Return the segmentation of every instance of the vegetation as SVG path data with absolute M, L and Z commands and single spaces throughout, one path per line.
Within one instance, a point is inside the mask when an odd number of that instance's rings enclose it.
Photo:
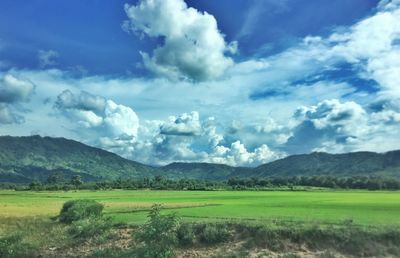
M 49 179 L 51 175 L 58 175 L 54 180 L 47 183 L 58 183 L 65 180 L 69 181 L 76 176 L 80 176 L 85 181 L 109 180 L 121 177 L 128 178 L 139 178 L 149 176 L 153 176 L 153 168 L 123 158 L 117 155 L 104 150 L 88 146 L 79 142 L 62 138 L 58 138 L 35 136 L 22 137 L 0 136 L 0 182 L 29 183 L 34 181 L 45 182 Z
M 153 178 L 133 179 L 96 182 L 86 182 L 85 184 L 79 176 L 75 176 L 69 181 L 58 181 L 58 183 L 54 183 L 55 179 L 59 175 L 50 175 L 49 179 L 45 183 L 33 182 L 28 185 L 0 184 L 0 189 L 30 190 L 39 191 L 55 191 L 59 190 L 63 191 L 74 190 L 103 190 L 116 189 L 137 190 L 141 189 L 162 190 L 208 191 L 223 190 L 291 190 L 295 191 L 304 190 L 310 187 L 340 189 L 390 190 L 400 190 L 400 179 L 383 177 L 373 177 L 361 176 L 341 178 L 330 176 L 272 177 L 274 178 L 231 178 L 226 181 L 212 181 L 188 179 L 173 180 L 158 176 Z
M 235 168 L 223 165 L 199 163 L 175 163 L 159 168 L 154 168 L 124 159 L 114 154 L 66 139 L 34 136 L 30 137 L 0 137 L 0 188 L 9 190 L 0 190 L 0 257 L 59 257 L 61 253 L 67 257 L 144 257 L 203 256 L 229 257 L 268 256 L 271 252 L 282 257 L 297 257 L 304 252 L 330 257 L 343 256 L 365 257 L 400 256 L 400 221 L 399 192 L 381 190 L 400 190 L 400 150 L 381 154 L 363 152 L 335 155 L 320 153 L 293 156 L 254 168 Z M 162 207 L 153 203 L 163 203 Z
M 320 187 L 338 189 L 355 189 L 378 190 L 400 190 L 400 180 L 395 178 L 391 178 L 374 176 L 370 177 L 366 176 L 342 177 L 326 176 L 296 176 L 294 177 L 276 177 L 264 179 L 254 178 L 246 179 L 232 178 L 227 181 L 227 185 L 231 186 L 234 190 L 247 189 L 252 189 L 256 188 L 258 189 L 280 187 L 287 187 L 293 190 L 299 186 Z
M 228 241 L 230 236 L 230 233 L 226 224 L 213 224 L 209 223 L 211 224 L 206 224 L 197 226 L 197 230 L 196 231 L 200 242 L 207 244 L 217 244 L 219 243 Z
M 92 218 L 88 218 L 72 222 L 71 226 L 68 229 L 68 233 L 73 239 L 77 239 L 80 240 L 94 237 L 105 234 L 105 233 L 109 232 L 112 226 L 112 223 L 110 219 L 106 218 L 98 218 L 90 217 Z
M 59 217 L 59 221 L 65 223 L 70 223 L 81 220 L 86 219 L 97 219 L 101 217 L 104 206 L 101 204 L 93 200 L 87 200 L 83 199 L 81 200 L 75 200 L 67 201 L 63 206 L 60 212 Z
M 176 234 L 176 236 L 180 245 L 184 247 L 190 246 L 194 244 L 195 238 L 195 234 L 193 225 L 190 223 L 181 223 L 178 228 Z
M 69 224 L 53 221 L 49 219 L 25 219 L 13 220 L 0 218 L 0 255 L 5 258 L 18 257 L 105 257 L 109 258 L 118 257 L 148 257 L 157 258 L 177 256 L 184 257 L 195 255 L 199 257 L 233 257 L 266 256 L 272 252 L 280 257 L 297 257 L 306 251 L 308 255 L 323 257 L 398 257 L 400 253 L 400 227 L 389 227 L 359 226 L 347 221 L 333 225 L 322 223 L 305 224 L 281 222 L 263 224 L 244 222 L 210 222 L 182 223 L 180 217 L 175 214 L 156 205 L 151 208 L 148 214 L 147 222 L 141 225 L 123 226 L 116 224 L 109 223 L 107 227 L 98 226 L 99 220 L 93 219 L 82 219 Z M 211 254 L 206 250 L 212 250 Z
M 253 176 L 260 177 L 283 176 L 302 176 L 327 175 L 339 177 L 352 176 L 374 176 L 381 175 L 399 177 L 400 175 L 400 151 L 391 151 L 383 154 L 371 152 L 360 152 L 340 154 L 332 154 L 317 152 L 309 154 L 295 155 L 260 166 L 255 169 Z
M 48 218 L 0 218 L 0 257 L 8 258 L 15 257 L 21 258 L 44 257 L 58 257 L 73 246 L 80 245 L 86 241 L 98 244 L 100 239 L 107 237 L 114 226 L 110 218 L 104 218 L 100 209 L 95 208 L 93 201 L 87 202 L 84 200 L 78 200 L 74 201 L 69 201 L 64 204 L 60 214 L 71 219 L 67 220 L 68 224 L 63 223 L 67 221 L 61 221 Z M 72 210 L 78 211 L 74 216 L 70 217 Z M 72 257 L 83 257 L 77 254 Z M 96 203 L 98 207 L 101 204 Z
M 178 244 L 177 237 L 178 218 L 173 214 L 163 215 L 159 212 L 161 211 L 161 205 L 153 205 L 149 213 L 148 217 L 148 221 L 141 229 L 136 235 L 136 239 L 140 241 L 144 244 L 141 251 L 141 257 L 154 258 L 166 258 L 174 256 L 174 248 Z
M 33 218 L 0 217 L 0 257 L 5 258 L 27 258 L 40 257 L 41 253 L 50 249 L 57 248 L 69 244 L 68 236 L 65 229 L 66 225 L 49 219 L 49 218 Z
M 37 255 L 37 251 L 35 247 L 30 243 L 27 243 L 23 241 L 23 239 L 22 235 L 18 232 L 19 233 L 13 233 L 7 236 L 1 237 L 0 240 L 0 257 L 9 258 L 13 258 L 13 257 L 17 258 L 22 257 L 32 257 Z
M 57 216 L 65 201 L 79 199 L 94 200 L 104 205 L 104 216 L 112 217 L 113 221 L 134 224 L 140 224 L 146 221 L 147 212 L 154 203 L 161 203 L 166 210 L 175 212 L 186 222 L 252 221 L 263 224 L 278 221 L 285 221 L 303 224 L 311 224 L 317 222 L 325 224 L 340 224 L 344 221 L 350 221 L 357 225 L 400 225 L 398 218 L 400 214 L 400 192 L 395 192 L 346 190 L 346 191 L 319 190 L 309 191 L 159 191 L 142 190 L 137 191 L 121 190 L 99 191 L 85 190 L 86 191 L 52 192 L 45 191 L 41 192 L 2 190 L 0 194 L 0 217 L 11 217 L 40 216 L 53 217 Z

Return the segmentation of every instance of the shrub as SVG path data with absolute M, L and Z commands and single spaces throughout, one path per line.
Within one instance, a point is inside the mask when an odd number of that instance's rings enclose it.
M 37 250 L 30 244 L 23 242 L 23 237 L 19 234 L 12 234 L 12 235 L 0 238 L 0 257 L 5 258 L 16 258 L 33 257 L 37 256 Z
M 195 235 L 194 232 L 193 227 L 191 224 L 183 223 L 185 224 L 180 224 L 177 231 L 177 237 L 178 241 L 181 246 L 189 246 L 193 244 L 195 239 Z
M 203 225 L 199 225 L 199 227 L 197 231 L 197 235 L 198 235 L 201 242 L 207 244 L 214 244 L 223 242 L 228 241 L 231 235 L 229 231 L 228 226 L 224 224 L 205 224 Z
M 295 254 L 289 253 L 290 254 L 286 254 L 281 257 L 283 258 L 301 258 L 301 257 Z
M 129 258 L 136 257 L 138 256 L 134 253 L 135 252 L 130 250 L 126 250 L 115 248 L 107 248 L 109 249 L 97 250 L 94 251 L 85 258 Z
M 90 218 L 96 218 L 101 217 L 104 206 L 101 204 L 93 200 L 71 200 L 64 203 L 59 216 L 59 221 L 65 223 L 71 223 L 74 221 Z
M 88 218 L 86 219 L 80 220 L 72 222 L 71 226 L 69 227 L 68 232 L 74 239 L 83 239 L 102 235 L 106 233 L 111 229 L 112 225 L 111 221 L 109 219 L 97 218 Z
M 286 239 L 287 231 L 274 228 L 270 228 L 265 225 L 236 225 L 236 229 L 240 234 L 242 238 L 247 239 L 246 244 L 245 244 L 247 248 L 252 248 L 256 247 L 267 248 L 273 251 L 280 250 L 280 251 L 284 250 L 283 241 Z M 295 230 L 293 227 L 288 230 Z
M 161 205 L 154 205 L 148 215 L 149 219 L 148 221 L 136 235 L 137 239 L 144 243 L 144 248 L 143 246 L 141 257 L 156 258 L 164 258 L 171 257 L 175 254 L 173 251 L 177 244 L 177 238 L 176 236 L 177 232 L 178 220 L 175 214 L 169 215 L 163 215 L 160 213 L 161 209 Z

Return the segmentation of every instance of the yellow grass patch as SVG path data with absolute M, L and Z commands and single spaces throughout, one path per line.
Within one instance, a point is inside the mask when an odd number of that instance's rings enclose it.
M 58 214 L 64 202 L 59 201 L 57 202 L 52 202 L 42 203 L 34 204 L 36 203 L 28 204 L 0 204 L 0 217 L 20 217 L 43 216 L 53 216 Z

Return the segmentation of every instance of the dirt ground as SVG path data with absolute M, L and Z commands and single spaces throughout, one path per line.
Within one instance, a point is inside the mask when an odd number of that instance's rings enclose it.
M 342 258 L 349 257 L 330 251 L 312 251 L 303 246 L 286 246 L 284 252 L 278 252 L 265 249 L 256 248 L 248 249 L 245 248 L 245 241 L 232 241 L 224 244 L 219 244 L 216 246 L 198 246 L 186 249 L 178 248 L 175 253 L 177 258 L 205 258 L 212 257 L 216 258 L 223 257 L 238 257 L 261 258 L 265 257 L 272 258 Z M 109 240 L 102 243 L 94 240 L 89 240 L 76 245 L 74 247 L 60 248 L 49 247 L 48 249 L 42 251 L 40 255 L 41 258 L 76 258 L 85 257 L 94 251 L 111 248 L 118 248 L 126 250 L 134 248 L 136 244 L 132 237 L 133 229 L 125 228 L 113 232 L 113 237 Z

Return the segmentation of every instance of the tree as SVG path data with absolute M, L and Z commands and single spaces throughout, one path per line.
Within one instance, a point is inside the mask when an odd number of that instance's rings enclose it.
M 155 258 L 164 258 L 173 257 L 174 253 L 173 251 L 177 244 L 178 244 L 177 237 L 178 220 L 175 214 L 165 215 L 161 215 L 161 205 L 152 205 L 152 208 L 148 216 L 149 220 L 142 228 L 140 232 L 136 234 L 137 239 L 144 243 L 143 253 L 142 257 Z
M 64 182 L 64 175 L 60 172 L 54 172 L 56 173 L 52 173 L 47 179 L 47 183 L 50 184 L 56 184 Z
M 75 186 L 76 187 L 77 187 L 83 184 L 83 181 L 81 177 L 82 176 L 76 175 L 72 177 L 70 181 L 70 184 Z

